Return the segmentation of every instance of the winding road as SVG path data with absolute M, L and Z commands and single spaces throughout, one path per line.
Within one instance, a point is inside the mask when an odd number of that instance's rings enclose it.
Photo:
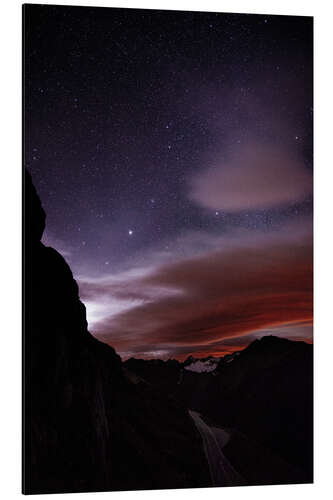
M 221 443 L 221 435 L 218 436 L 218 432 L 226 434 L 222 429 L 212 428 L 205 423 L 198 412 L 189 410 L 189 413 L 195 424 L 202 438 L 204 450 L 209 466 L 212 482 L 214 486 L 235 486 L 246 485 L 246 481 L 232 466 L 223 453 Z

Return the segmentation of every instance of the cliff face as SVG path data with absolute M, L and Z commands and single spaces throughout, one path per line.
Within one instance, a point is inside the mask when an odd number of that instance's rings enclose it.
M 170 399 L 160 395 L 158 391 L 147 383 L 135 381 L 129 377 L 114 349 L 91 336 L 87 329 L 85 308 L 79 298 L 77 285 L 66 262 L 58 252 L 42 244 L 40 240 L 45 226 L 45 214 L 31 180 L 30 175 L 26 173 L 25 189 L 24 252 L 24 346 L 23 361 L 24 407 L 23 444 L 24 450 L 23 493 L 44 493 L 188 487 L 201 487 L 210 485 L 208 467 L 202 451 L 200 438 L 187 412 Z

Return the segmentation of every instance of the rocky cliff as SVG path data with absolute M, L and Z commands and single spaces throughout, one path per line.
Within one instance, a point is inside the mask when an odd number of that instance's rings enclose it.
M 203 453 L 200 438 L 187 412 L 171 398 L 166 397 L 148 383 L 134 379 L 130 376 L 113 348 L 97 340 L 88 332 L 85 309 L 79 298 L 78 287 L 66 262 L 56 250 L 45 246 L 40 242 L 45 226 L 45 214 L 29 174 L 26 173 L 24 193 L 24 305 L 23 366 L 24 404 L 23 443 L 23 493 L 46 493 L 190 487 L 210 486 L 208 466 Z

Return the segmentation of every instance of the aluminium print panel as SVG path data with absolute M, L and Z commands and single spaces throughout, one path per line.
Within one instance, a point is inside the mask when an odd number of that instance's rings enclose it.
M 313 203 L 312 144 L 313 18 L 307 17 L 43 5 L 23 5 L 24 174 L 23 461 L 23 492 L 29 494 L 312 483 L 313 479 L 313 372 L 312 225 Z

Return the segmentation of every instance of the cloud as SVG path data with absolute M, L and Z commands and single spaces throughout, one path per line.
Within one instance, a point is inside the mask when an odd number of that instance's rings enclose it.
M 245 210 L 254 210 L 271 208 L 303 200 L 312 190 L 312 176 L 297 156 L 290 151 L 254 142 L 250 142 L 236 150 L 229 156 L 229 160 L 214 161 L 212 166 L 196 174 L 190 181 L 189 198 L 206 209 L 233 212 Z
M 217 238 L 215 250 L 209 249 L 200 255 L 159 264 L 155 261 L 149 268 L 127 272 L 97 280 L 80 280 L 80 293 L 89 310 L 89 304 L 104 304 L 104 311 L 90 327 L 97 337 L 114 346 L 121 355 L 127 357 L 134 354 L 138 356 L 153 357 L 153 353 L 159 352 L 161 357 L 182 357 L 194 352 L 205 354 L 236 350 L 241 343 L 238 338 L 260 330 L 289 325 L 288 333 L 292 336 L 292 326 L 312 321 L 312 239 L 309 233 L 289 227 L 282 231 L 265 234 L 244 234 L 235 238 L 227 238 L 223 246 L 223 238 Z M 227 345 L 234 337 L 235 345 Z

